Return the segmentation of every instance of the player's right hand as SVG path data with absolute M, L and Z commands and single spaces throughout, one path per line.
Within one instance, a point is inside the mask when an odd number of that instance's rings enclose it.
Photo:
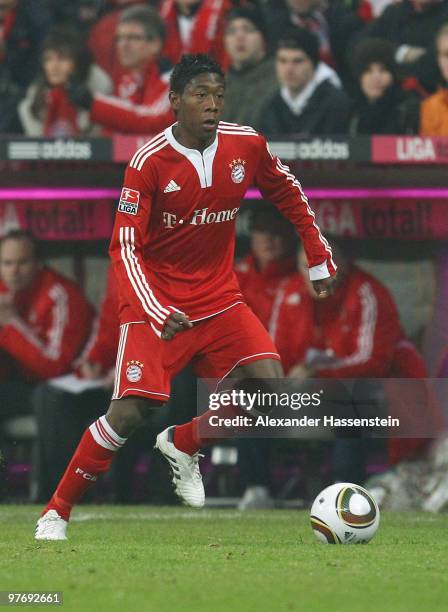
M 178 312 L 170 313 L 170 316 L 166 320 L 160 337 L 164 340 L 171 340 L 178 332 L 185 331 L 192 328 L 193 324 L 191 323 L 186 315 Z

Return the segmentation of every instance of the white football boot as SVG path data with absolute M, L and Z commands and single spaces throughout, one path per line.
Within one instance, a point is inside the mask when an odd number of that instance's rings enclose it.
M 157 436 L 155 447 L 159 450 L 169 463 L 173 473 L 173 482 L 175 491 L 185 504 L 196 508 L 203 507 L 205 502 L 205 492 L 199 468 L 199 458 L 203 456 L 197 453 L 192 456 L 177 449 L 174 445 L 173 438 L 175 426 L 171 426 L 166 429 Z
M 66 531 L 68 522 L 60 517 L 56 510 L 50 509 L 37 521 L 35 533 L 35 540 L 67 540 Z

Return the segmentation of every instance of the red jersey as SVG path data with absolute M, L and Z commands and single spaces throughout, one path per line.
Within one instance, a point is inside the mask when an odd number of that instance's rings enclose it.
M 284 289 L 274 338 L 287 373 L 294 365 L 310 359 L 309 350 L 328 351 L 335 357 L 316 369 L 313 376 L 327 378 L 388 377 L 390 374 L 397 345 L 402 336 L 398 314 L 394 301 L 389 292 L 382 284 L 369 274 L 353 266 L 352 269 L 337 287 L 334 294 L 323 301 L 314 300 L 309 294 L 300 274 L 296 274 Z
M 93 310 L 76 284 L 50 269 L 43 268 L 38 274 L 30 288 L 16 293 L 14 300 L 18 315 L 11 323 L 0 328 L 0 349 L 12 357 L 19 371 L 24 377 L 35 380 L 46 379 L 61 375 L 69 371 L 73 361 L 84 345 L 90 332 L 93 316 Z M 0 293 L 8 293 L 7 288 L 0 282 Z
M 91 122 L 98 123 L 110 130 L 125 133 L 154 133 L 163 129 L 173 121 L 173 115 L 168 98 L 169 88 L 169 73 L 161 74 L 157 62 L 152 62 L 148 66 L 144 74 L 133 72 L 122 72 L 114 83 L 114 90 L 115 96 L 95 95 L 93 101 L 90 113 Z
M 99 314 L 95 322 L 91 335 L 87 344 L 79 361 L 86 361 L 101 364 L 103 374 L 115 365 L 119 336 L 119 326 L 120 324 L 118 314 L 119 305 L 118 298 L 118 289 L 113 268 L 109 268 L 106 290 L 101 306 Z
M 276 303 L 276 297 L 278 294 L 279 288 L 286 284 L 291 276 L 296 271 L 297 265 L 295 256 L 273 262 L 263 270 L 258 269 L 253 255 L 249 255 L 235 265 L 235 272 L 242 292 L 246 302 L 257 316 L 269 332 L 270 323 Z
M 206 53 L 212 55 L 217 62 L 226 70 L 228 64 L 227 57 L 224 46 L 224 33 L 225 17 L 231 6 L 231 2 L 227 0 L 203 0 L 194 17 L 185 17 L 179 14 L 174 0 L 163 0 L 160 10 L 160 14 L 164 21 L 166 28 L 165 44 L 162 53 L 174 64 L 179 62 L 184 53 Z
M 264 138 L 251 128 L 220 122 L 213 143 L 202 152 L 184 147 L 173 137 L 172 125 L 136 152 L 126 170 L 124 184 L 119 203 L 110 249 L 119 286 L 121 322 L 148 321 L 159 336 L 167 317 L 175 310 L 183 311 L 194 322 L 217 314 L 244 301 L 233 269 L 236 215 L 249 185 L 257 185 L 265 198 L 271 200 L 296 227 L 306 250 L 312 279 L 325 278 L 336 273 L 330 247 L 319 231 L 312 211 L 298 181 L 278 158 L 271 154 Z

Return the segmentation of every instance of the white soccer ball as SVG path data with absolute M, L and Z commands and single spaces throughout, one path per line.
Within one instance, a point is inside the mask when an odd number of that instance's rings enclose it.
M 318 540 L 326 544 L 344 544 L 367 543 L 373 538 L 379 526 L 380 514 L 378 506 L 376 502 L 367 490 L 358 485 L 350 483 L 338 483 L 325 488 L 316 498 L 312 506 L 310 514 L 311 525 Z

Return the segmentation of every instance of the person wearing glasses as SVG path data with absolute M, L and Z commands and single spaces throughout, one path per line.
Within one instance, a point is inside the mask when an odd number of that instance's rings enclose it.
M 165 28 L 162 20 L 152 7 L 137 5 L 124 10 L 120 15 L 115 36 L 117 57 L 119 65 L 114 76 L 114 96 L 94 95 L 83 85 L 75 81 L 71 82 L 68 88 L 69 98 L 75 106 L 89 110 L 91 121 L 102 126 L 108 132 L 135 133 L 155 133 L 167 127 L 174 119 L 168 100 L 170 66 L 168 62 L 162 59 L 161 54 L 165 36 Z

